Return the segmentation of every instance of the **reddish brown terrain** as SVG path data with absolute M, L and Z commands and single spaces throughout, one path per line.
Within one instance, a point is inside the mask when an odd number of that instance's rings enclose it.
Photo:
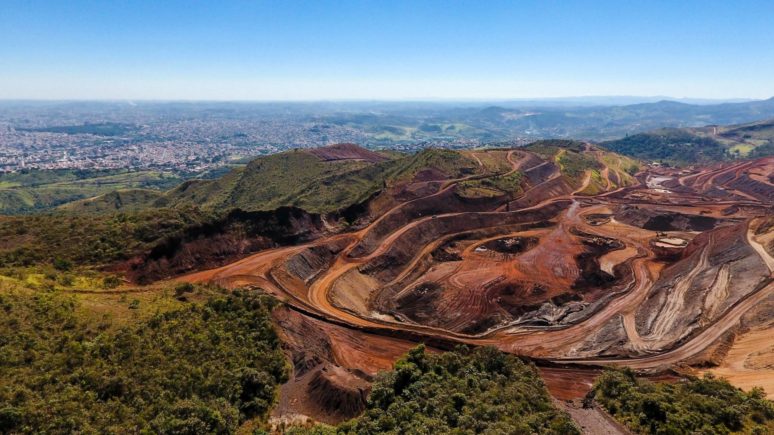
M 308 243 L 265 250 L 223 267 L 191 274 L 179 279 L 195 282 L 216 282 L 226 287 L 257 286 L 287 302 L 274 316 L 294 366 L 294 376 L 283 388 L 276 419 L 313 418 L 332 423 L 360 412 L 371 379 L 378 370 L 388 369 L 396 358 L 419 341 L 441 351 L 457 344 L 486 345 L 534 359 L 541 367 L 550 390 L 562 401 L 583 397 L 601 365 L 626 365 L 645 373 L 716 371 L 740 386 L 765 385 L 774 398 L 774 362 L 772 310 L 774 306 L 774 158 L 687 169 L 652 167 L 642 169 L 632 183 L 620 183 L 620 174 L 606 166 L 601 171 L 603 192 L 589 193 L 590 172 L 575 180 L 564 175 L 557 164 L 524 150 L 496 151 L 508 171 L 524 173 L 521 189 L 516 195 L 490 195 L 473 198 L 460 194 L 465 180 L 486 178 L 479 174 L 451 180 L 434 170 L 420 171 L 414 178 L 388 187 L 368 205 L 370 212 L 345 231 L 333 229 Z M 328 158 L 375 158 L 344 149 L 324 152 Z M 482 167 L 492 155 L 478 151 L 472 155 Z M 584 153 L 599 153 L 590 147 Z
M 330 146 L 311 149 L 309 152 L 314 155 L 325 161 L 348 160 L 352 160 L 365 161 L 375 163 L 387 160 L 387 157 L 375 152 L 366 149 L 354 144 L 345 143 L 347 144 L 338 144 Z

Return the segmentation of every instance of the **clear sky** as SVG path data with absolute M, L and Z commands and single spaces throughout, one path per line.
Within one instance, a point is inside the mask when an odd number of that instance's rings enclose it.
M 493 1 L 423 1 L 419 0 L 349 1 L 244 1 L 0 0 L 0 99 L 212 99 L 216 100 L 385 99 L 496 99 L 602 95 L 625 95 L 712 98 L 766 98 L 774 96 L 774 1 L 653 0 L 643 1 Z

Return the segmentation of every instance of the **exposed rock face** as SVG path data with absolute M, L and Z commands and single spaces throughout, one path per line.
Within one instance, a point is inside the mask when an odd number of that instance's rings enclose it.
M 347 245 L 350 240 L 342 238 L 331 243 L 313 246 L 289 258 L 286 263 L 286 270 L 305 282 L 309 282 L 323 270 L 326 269 L 335 258 Z
M 320 215 L 308 213 L 296 208 L 285 207 L 269 212 L 247 212 L 236 210 L 216 221 L 197 227 L 189 228 L 182 234 L 158 245 L 145 256 L 131 260 L 128 265 L 128 276 L 134 281 L 143 283 L 157 280 L 199 269 L 218 266 L 250 253 L 276 246 L 298 243 L 315 237 L 322 233 L 325 229 Z
M 600 356 L 618 356 L 626 352 L 624 350 L 628 342 L 628 338 L 623 324 L 623 320 L 621 316 L 615 316 L 607 322 L 593 334 L 585 340 L 576 350 L 575 354 L 582 357 L 599 355 Z
M 636 312 L 637 331 L 648 343 L 650 349 L 666 349 L 704 325 L 711 323 L 716 317 L 749 293 L 755 290 L 770 272 L 761 259 L 746 241 L 747 225 L 743 223 L 710 231 L 697 236 L 685 249 L 682 259 L 665 269 L 658 281 L 652 287 L 647 298 Z
M 368 232 L 362 240 L 350 254 L 353 258 L 361 257 L 371 253 L 387 235 L 409 222 L 418 219 L 430 217 L 452 212 L 471 212 L 493 210 L 500 203 L 497 198 L 476 198 L 472 199 L 462 198 L 449 189 L 419 201 L 407 203 L 381 220 L 372 228 Z

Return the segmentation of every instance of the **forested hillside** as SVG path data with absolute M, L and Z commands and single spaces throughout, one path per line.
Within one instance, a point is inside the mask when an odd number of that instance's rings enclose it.
M 510 433 L 570 435 L 581 433 L 567 415 L 555 408 L 534 366 L 526 364 L 517 358 L 489 347 L 472 350 L 463 349 L 439 354 L 428 354 L 422 346 L 418 346 L 396 363 L 393 371 L 383 373 L 375 380 L 364 414 L 335 428 L 322 426 L 291 429 L 290 434 L 335 434 L 425 433 L 429 430 L 437 434 Z
M 257 428 L 266 423 L 267 414 L 275 399 L 276 386 L 286 380 L 286 362 L 269 319 L 274 300 L 246 291 L 222 295 L 210 289 L 181 286 L 172 293 L 152 299 L 131 297 L 106 311 L 90 299 L 58 293 L 32 291 L 2 280 L 0 333 L 0 433 L 161 433 L 165 434 L 232 433 L 249 419 Z
M 737 433 L 766 434 L 774 432 L 774 402 L 766 400 L 764 392 L 759 388 L 747 393 L 732 386 L 726 381 L 712 377 L 694 378 L 673 383 L 666 382 L 656 383 L 636 378 L 632 371 L 606 371 L 596 382 L 593 395 L 612 415 L 637 433 L 650 434 L 687 434 L 691 433 L 712 434 Z

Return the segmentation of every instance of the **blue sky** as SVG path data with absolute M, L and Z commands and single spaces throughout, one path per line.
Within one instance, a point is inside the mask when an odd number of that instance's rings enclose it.
M 774 95 L 774 1 L 485 1 L 195 1 L 164 1 L 0 0 L 0 99 L 203 99 L 226 100 L 410 99 L 495 99 L 603 95 L 661 95 L 703 98 L 767 98 Z

